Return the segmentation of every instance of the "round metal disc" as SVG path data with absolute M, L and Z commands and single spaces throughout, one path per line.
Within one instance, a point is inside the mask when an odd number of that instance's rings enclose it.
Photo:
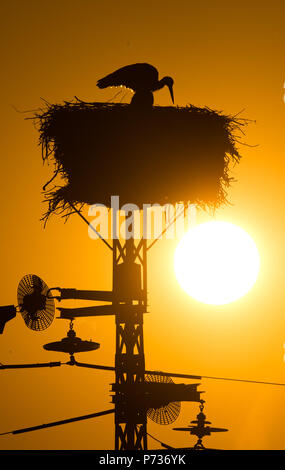
M 28 274 L 22 278 L 18 286 L 17 294 L 18 304 L 20 308 L 20 312 L 27 326 L 34 331 L 40 331 L 49 327 L 53 320 L 55 313 L 55 307 L 54 300 L 48 296 L 49 288 L 41 278 L 33 274 Z
M 148 408 L 147 413 L 148 418 L 157 423 L 157 424 L 166 425 L 173 423 L 177 419 L 179 415 L 181 406 L 180 402 L 173 402 L 159 408 Z M 173 383 L 173 381 L 170 377 L 162 375 L 149 374 L 145 376 L 145 381 L 149 382 L 166 383 Z

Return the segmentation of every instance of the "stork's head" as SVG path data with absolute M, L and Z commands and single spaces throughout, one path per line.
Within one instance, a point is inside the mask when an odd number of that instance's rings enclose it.
M 173 104 L 174 104 L 174 100 L 173 87 L 174 81 L 171 77 L 167 76 L 166 76 L 160 81 L 169 88 L 169 90 Z

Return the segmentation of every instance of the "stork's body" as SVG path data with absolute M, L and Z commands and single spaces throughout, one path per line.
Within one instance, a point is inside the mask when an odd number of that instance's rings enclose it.
M 145 63 L 138 63 L 130 65 L 121 68 L 99 80 L 96 85 L 100 88 L 106 88 L 112 86 L 123 86 L 134 91 L 135 93 L 132 100 L 132 104 L 140 105 L 144 103 L 151 104 L 153 103 L 153 92 L 162 88 L 166 85 L 169 89 L 173 104 L 174 103 L 173 90 L 173 79 L 170 77 L 165 77 L 158 81 L 158 72 L 156 68 L 149 64 Z

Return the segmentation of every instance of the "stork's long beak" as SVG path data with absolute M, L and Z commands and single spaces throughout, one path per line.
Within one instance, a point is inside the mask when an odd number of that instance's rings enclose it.
M 169 90 L 173 104 L 174 104 L 174 98 L 173 89 L 173 85 L 169 85 L 168 88 L 169 86 Z

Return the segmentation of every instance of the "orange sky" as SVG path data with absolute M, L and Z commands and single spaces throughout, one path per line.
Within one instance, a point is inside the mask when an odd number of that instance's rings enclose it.
M 239 147 L 244 159 L 232 171 L 237 180 L 229 195 L 232 205 L 218 210 L 214 218 L 238 224 L 253 237 L 260 251 L 261 269 L 258 281 L 246 296 L 232 304 L 219 307 L 200 304 L 189 297 L 177 284 L 173 268 L 173 254 L 177 241 L 163 239 L 148 253 L 149 313 L 145 315 L 146 368 L 205 375 L 285 382 L 283 357 L 285 337 L 284 294 L 284 195 L 284 117 L 283 84 L 285 80 L 284 41 L 284 1 L 265 2 L 241 0 L 235 3 L 222 0 L 199 2 L 179 1 L 132 1 L 62 0 L 58 1 L 12 0 L 1 5 L 1 131 L 1 274 L 0 305 L 16 303 L 16 288 L 23 274 L 36 273 L 49 285 L 90 289 L 111 289 L 111 255 L 103 243 L 88 239 L 87 228 L 79 218 L 73 217 L 65 225 L 60 218 L 52 217 L 45 230 L 39 220 L 45 210 L 41 188 L 51 175 L 52 167 L 42 165 L 37 133 L 32 122 L 13 108 L 23 111 L 42 107 L 41 97 L 53 104 L 78 96 L 87 101 L 112 99 L 115 90 L 97 90 L 95 81 L 118 67 L 136 62 L 149 62 L 158 68 L 161 75 L 174 76 L 176 104 L 204 106 L 234 114 L 244 109 L 242 116 L 257 121 L 248 126 L 245 141 L 258 147 Z M 112 374 L 62 366 L 61 368 L 1 372 L 1 432 L 94 412 L 110 408 L 109 384 L 115 379 Z M 205 391 L 207 417 L 217 426 L 229 428 L 230 432 L 205 439 L 205 445 L 227 449 L 284 449 L 285 389 L 271 386 L 203 380 L 200 388 Z M 0 449 L 112 449 L 114 445 L 113 415 L 28 434 L 0 438 Z M 28 330 L 19 314 L 6 328 L 1 338 L 1 363 L 66 361 L 65 355 L 44 351 L 41 345 L 63 338 L 69 323 L 56 320 L 48 330 L 39 333 Z M 110 365 L 114 364 L 115 328 L 113 318 L 77 319 L 75 329 L 80 338 L 101 342 L 99 351 L 79 355 L 77 360 Z M 149 421 L 148 432 L 172 446 L 185 446 L 195 443 L 187 436 Z M 198 404 L 184 403 L 175 427 L 186 425 L 198 412 Z M 155 104 L 169 105 L 168 91 L 164 89 L 155 94 Z M 212 219 L 209 214 L 199 212 L 198 222 Z M 149 448 L 156 448 L 157 444 L 149 438 Z

